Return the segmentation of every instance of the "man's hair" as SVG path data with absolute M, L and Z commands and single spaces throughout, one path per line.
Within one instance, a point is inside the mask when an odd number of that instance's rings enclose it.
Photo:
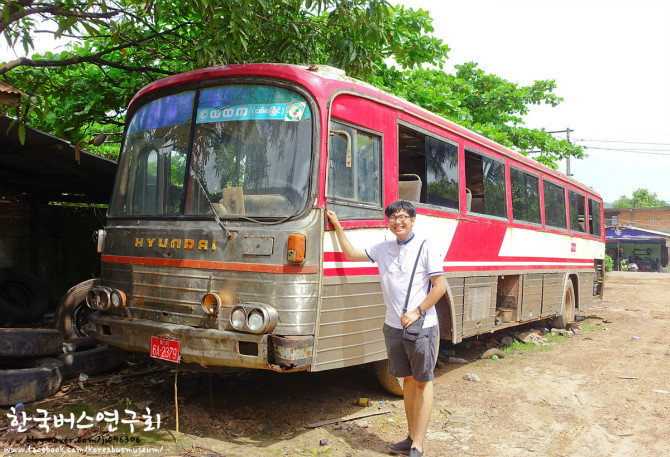
M 399 211 L 404 210 L 408 213 L 408 215 L 412 218 L 416 217 L 416 210 L 413 204 L 407 201 L 403 200 L 398 200 L 388 205 L 385 210 L 385 214 L 387 218 Z

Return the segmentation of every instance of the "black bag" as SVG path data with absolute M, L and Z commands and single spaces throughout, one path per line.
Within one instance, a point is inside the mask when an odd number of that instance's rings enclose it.
M 409 341 L 414 341 L 418 338 L 421 333 L 425 317 L 426 316 L 422 316 L 403 330 L 403 338 Z
M 403 338 L 409 341 L 416 341 L 420 334 L 422 329 L 425 318 L 425 315 L 422 315 L 414 322 L 407 327 L 403 329 Z M 409 283 L 405 302 L 402 314 L 406 314 L 413 279 L 425 240 L 424 240 L 421 245 L 412 271 Z

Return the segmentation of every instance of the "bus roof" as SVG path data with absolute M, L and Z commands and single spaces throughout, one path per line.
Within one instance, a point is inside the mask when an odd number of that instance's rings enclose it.
M 240 64 L 210 67 L 182 73 L 157 80 L 144 87 L 134 96 L 129 105 L 129 110 L 143 97 L 154 92 L 185 84 L 226 77 L 257 76 L 284 79 L 300 84 L 318 99 L 328 101 L 336 94 L 344 91 L 357 94 L 378 102 L 391 106 L 470 140 L 492 150 L 569 184 L 599 198 L 600 194 L 591 188 L 526 156 L 488 139 L 481 135 L 433 113 L 400 97 L 389 93 L 367 83 L 347 76 L 343 70 L 323 65 L 298 65 L 266 63 Z

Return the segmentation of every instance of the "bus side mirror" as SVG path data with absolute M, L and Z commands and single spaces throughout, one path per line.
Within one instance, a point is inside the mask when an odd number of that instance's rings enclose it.
M 329 132 L 329 136 L 340 135 L 344 136 L 345 137 L 347 141 L 346 162 L 346 167 L 349 168 L 352 166 L 351 163 L 351 143 L 352 143 L 350 134 L 347 132 L 343 130 L 332 130 Z

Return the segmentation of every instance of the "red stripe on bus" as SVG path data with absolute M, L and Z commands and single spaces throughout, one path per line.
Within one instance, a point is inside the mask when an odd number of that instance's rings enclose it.
M 141 257 L 102 255 L 100 261 L 111 263 L 156 266 L 219 270 L 287 274 L 314 274 L 318 272 L 318 267 L 314 265 L 308 266 L 286 265 L 258 264 L 233 262 L 204 261 L 181 259 L 169 259 Z
M 458 258 L 454 258 L 447 256 L 442 260 L 449 262 L 528 262 L 534 263 L 536 262 L 569 263 L 592 263 L 594 259 L 586 258 L 559 258 L 555 257 L 503 256 L 493 256 L 485 258 L 477 258 L 471 257 L 466 260 Z M 354 263 L 354 261 L 348 261 L 342 252 L 324 252 L 323 257 L 324 262 L 341 262 Z M 356 261 L 355 263 L 360 264 L 361 262 Z M 366 261 L 362 261 L 364 264 Z
M 497 271 L 540 270 L 568 270 L 593 271 L 593 265 L 582 265 L 488 265 L 465 267 L 467 266 L 446 266 L 442 268 L 446 272 L 460 272 Z M 374 275 L 379 275 L 378 269 L 373 267 L 365 268 L 351 268 L 337 267 L 335 268 L 324 268 L 323 277 L 365 276 Z

